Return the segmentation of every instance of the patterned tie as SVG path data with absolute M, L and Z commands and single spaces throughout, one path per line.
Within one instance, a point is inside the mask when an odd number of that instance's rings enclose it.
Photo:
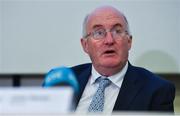
M 106 79 L 100 78 L 99 77 L 97 81 L 99 82 L 99 86 L 94 96 L 93 97 L 88 110 L 90 112 L 102 112 L 103 111 L 104 103 L 104 94 L 105 88 L 109 85 L 111 81 L 109 79 L 105 78 Z

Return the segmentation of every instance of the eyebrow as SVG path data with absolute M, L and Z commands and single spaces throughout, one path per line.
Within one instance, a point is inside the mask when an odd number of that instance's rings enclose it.
M 103 25 L 97 24 L 98 25 L 94 25 L 92 29 L 96 29 L 102 27 L 103 27 Z
M 116 23 L 116 24 L 112 26 L 112 28 L 118 26 L 120 26 L 122 28 L 123 28 L 122 24 L 118 23 Z
M 99 27 L 105 27 L 103 25 L 99 24 L 95 25 L 94 24 L 93 29 L 101 28 Z M 123 28 L 122 24 L 118 23 L 117 23 L 115 24 L 110 28 L 112 28 L 117 26 L 121 26 L 119 27 Z

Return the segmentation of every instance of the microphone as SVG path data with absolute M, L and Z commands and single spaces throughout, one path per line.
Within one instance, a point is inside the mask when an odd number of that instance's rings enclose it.
M 64 66 L 56 68 L 50 70 L 45 76 L 45 81 L 44 79 L 43 87 L 47 87 L 46 88 L 57 86 L 55 87 L 60 86 L 58 87 L 66 86 L 70 86 L 73 90 L 74 91 L 72 103 L 71 109 L 72 111 L 75 110 L 76 105 L 77 101 L 77 97 L 79 90 L 79 86 L 77 81 L 75 75 L 71 69 Z
M 52 69 L 46 74 L 44 83 L 43 84 L 44 87 L 48 87 L 59 86 L 67 85 L 72 87 L 75 93 L 78 93 L 79 89 L 78 83 L 76 79 L 75 75 L 71 69 L 64 66 L 60 67 L 57 68 L 53 69 Z

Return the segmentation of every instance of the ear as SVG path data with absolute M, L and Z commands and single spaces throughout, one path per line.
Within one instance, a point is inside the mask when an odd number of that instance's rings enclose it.
M 128 48 L 130 51 L 132 44 L 132 35 L 128 35 Z
M 81 38 L 81 44 L 83 48 L 83 49 L 87 54 L 88 52 L 88 48 L 87 39 Z

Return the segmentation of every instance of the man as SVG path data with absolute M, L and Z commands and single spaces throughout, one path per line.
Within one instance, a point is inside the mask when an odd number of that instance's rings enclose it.
M 175 95 L 175 88 L 173 84 L 168 81 L 161 78 L 149 71 L 143 68 L 132 66 L 128 61 L 129 50 L 131 49 L 132 41 L 132 37 L 130 33 L 128 23 L 125 16 L 121 12 L 114 8 L 110 6 L 104 6 L 94 10 L 85 18 L 83 28 L 83 36 L 81 42 L 83 49 L 89 56 L 92 62 L 88 64 L 84 64 L 72 67 L 72 69 L 77 77 L 78 83 L 79 81 L 80 91 L 77 98 L 76 111 L 81 113 L 90 112 L 97 112 L 91 110 L 89 108 L 93 100 L 99 85 L 97 81 L 99 77 L 106 78 L 110 80 L 110 84 L 104 89 L 103 106 L 100 112 L 107 113 L 111 113 L 114 111 L 153 111 L 157 112 L 161 111 L 174 112 L 174 108 L 173 104 Z M 97 106 L 95 105 L 91 109 Z

